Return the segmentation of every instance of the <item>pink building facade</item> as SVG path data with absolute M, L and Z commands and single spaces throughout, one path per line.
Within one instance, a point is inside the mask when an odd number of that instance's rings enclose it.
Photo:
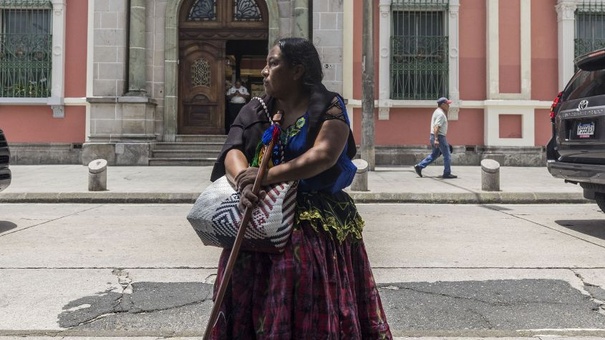
M 544 165 L 543 147 L 548 142 L 551 133 L 549 109 L 553 99 L 564 84 L 559 78 L 563 62 L 560 58 L 560 23 L 565 10 L 563 2 L 555 0 L 533 1 L 528 0 L 486 1 L 463 0 L 437 1 L 416 1 L 419 6 L 406 6 L 406 1 L 380 0 L 374 4 L 374 67 L 376 75 L 375 98 L 376 164 L 413 164 L 423 158 L 422 148 L 428 143 L 430 118 L 438 97 L 447 96 L 454 101 L 449 114 L 450 125 L 447 138 L 455 147 L 454 162 L 473 163 L 484 157 L 495 158 L 504 164 L 519 165 Z M 428 17 L 433 23 L 436 18 L 447 22 L 444 31 L 447 36 L 446 58 L 449 65 L 446 83 L 441 93 L 437 92 L 419 99 L 393 98 L 396 51 L 392 43 L 397 27 L 397 12 L 409 13 L 423 12 L 428 13 L 443 11 L 446 16 Z M 362 40 L 355 37 L 362 37 L 363 0 L 357 0 L 345 11 L 351 11 L 350 22 L 344 22 L 354 33 L 345 37 L 344 57 L 352 56 L 344 83 L 345 96 L 354 99 L 350 102 L 354 108 L 355 132 L 360 135 L 362 84 L 361 72 L 363 65 Z M 427 58 L 420 51 L 421 42 L 417 46 L 403 52 L 413 55 L 401 57 L 408 63 L 415 62 L 413 54 L 418 53 L 417 59 Z M 566 46 L 573 55 L 573 23 L 570 39 Z M 573 57 L 563 61 L 573 68 Z M 567 71 L 565 82 L 573 74 Z M 572 22 L 574 9 L 570 9 Z
M 9 30 L 9 16 L 14 15 L 13 20 L 33 24 L 31 17 L 41 18 L 41 13 L 49 17 L 48 26 L 52 39 L 47 50 L 43 50 L 44 59 L 49 59 L 52 64 L 51 72 L 41 77 L 33 76 L 25 81 L 30 84 L 51 79 L 50 91 L 47 97 L 33 97 L 26 94 L 5 93 L 0 99 L 0 127 L 6 135 L 13 153 L 12 162 L 17 164 L 58 163 L 80 163 L 80 147 L 86 140 L 86 118 L 87 56 L 88 8 L 87 1 L 71 0 L 54 0 L 43 2 L 31 2 L 19 9 L 19 1 L 13 1 L 14 7 L 8 6 L 9 1 L 0 2 L 0 8 L 5 14 L 4 30 Z M 25 45 L 11 44 L 6 41 L 3 47 L 3 56 L 5 61 L 13 54 L 19 55 L 20 48 L 27 51 L 24 58 L 35 51 Z M 18 80 L 7 81 L 4 77 L 5 91 Z M 10 36 L 10 32 L 4 31 L 5 36 Z
M 15 4 L 34 3 L 25 13 L 47 10 L 50 42 L 44 55 L 53 63 L 48 75 L 28 81 L 49 81 L 48 93 L 34 97 L 16 91 L 16 79 L 3 80 L 4 91 L 0 97 L 0 125 L 9 140 L 13 164 L 86 164 L 95 158 L 103 158 L 116 165 L 153 165 L 154 150 L 165 144 L 205 143 L 203 137 L 224 136 L 222 90 L 236 73 L 253 83 L 260 69 L 234 68 L 232 62 L 262 60 L 273 39 L 284 36 L 300 36 L 313 39 L 324 64 L 325 84 L 346 98 L 357 143 L 362 139 L 362 91 L 364 1 L 232 0 L 134 0 L 130 2 L 98 0 L 46 0 L 16 1 L 0 0 L 0 10 L 14 21 L 20 18 Z M 604 5 L 600 0 L 374 0 L 373 4 L 374 112 L 374 145 L 377 165 L 412 165 L 428 153 L 429 122 L 438 97 L 446 96 L 453 100 L 448 138 L 454 146 L 453 164 L 476 165 L 484 158 L 494 158 L 504 165 L 544 166 L 544 148 L 551 135 L 549 109 L 553 99 L 573 74 L 579 15 L 587 5 Z M 197 84 L 202 90 L 190 90 L 190 73 L 208 64 L 208 84 Z M 238 4 L 245 3 L 254 13 L 238 13 Z M 238 44 L 254 51 L 245 56 L 236 48 Z M 22 57 L 13 47 L 12 58 Z M 183 65 L 196 65 L 196 69 L 183 69 Z M 207 14 L 199 8 L 212 8 Z M 195 102 L 201 95 L 205 101 Z

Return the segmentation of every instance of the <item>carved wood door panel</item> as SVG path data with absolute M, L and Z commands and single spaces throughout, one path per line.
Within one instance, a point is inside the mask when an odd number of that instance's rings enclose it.
M 179 134 L 221 134 L 225 133 L 224 122 L 225 102 L 224 91 L 225 57 L 224 48 L 225 42 L 221 40 L 217 41 L 197 41 L 187 40 L 180 42 L 179 85 L 179 97 L 180 101 L 179 116 Z
M 178 134 L 225 134 L 225 108 L 226 104 L 225 89 L 227 43 L 235 41 L 258 41 L 266 46 L 268 35 L 268 9 L 265 0 L 183 0 L 179 15 L 179 69 L 178 92 Z

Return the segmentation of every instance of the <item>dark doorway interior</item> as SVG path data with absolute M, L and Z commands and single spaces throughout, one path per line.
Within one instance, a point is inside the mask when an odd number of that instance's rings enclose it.
M 226 80 L 227 82 L 226 86 L 231 86 L 236 79 L 241 79 L 245 86 L 251 91 L 251 84 L 262 84 L 262 78 L 260 73 L 265 64 L 266 56 L 268 52 L 267 48 L 268 40 L 229 40 L 226 44 L 226 55 L 228 60 L 227 74 Z
M 261 72 L 266 63 L 267 48 L 268 40 L 227 40 L 225 53 L 226 57 L 225 84 L 225 93 L 237 80 L 241 80 L 242 84 L 248 91 L 250 98 L 257 96 L 262 96 L 264 93 Z M 234 118 L 232 113 L 229 112 L 230 103 L 226 95 L 225 98 L 226 118 L 225 120 L 227 132 Z

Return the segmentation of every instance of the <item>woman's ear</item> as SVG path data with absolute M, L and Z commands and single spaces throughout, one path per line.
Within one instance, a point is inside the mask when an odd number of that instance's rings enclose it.
M 303 77 L 305 72 L 305 67 L 301 64 L 297 64 L 299 65 L 294 66 L 293 75 L 294 80 L 298 80 L 302 78 Z

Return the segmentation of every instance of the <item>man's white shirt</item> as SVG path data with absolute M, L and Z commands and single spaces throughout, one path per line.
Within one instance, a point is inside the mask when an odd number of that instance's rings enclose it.
M 239 91 L 240 94 L 245 95 L 249 95 L 248 90 L 244 86 L 240 86 L 239 90 L 238 88 L 232 87 L 228 90 L 227 95 L 228 96 L 232 95 Z M 246 98 L 239 96 L 235 96 L 231 98 L 230 102 L 233 103 L 242 104 L 246 102 Z
M 437 108 L 433 113 L 431 121 L 431 125 L 430 132 L 432 134 L 434 130 L 433 131 L 434 126 L 438 125 L 439 127 L 438 134 L 446 136 L 445 135 L 447 134 L 448 124 L 447 116 L 441 108 Z

